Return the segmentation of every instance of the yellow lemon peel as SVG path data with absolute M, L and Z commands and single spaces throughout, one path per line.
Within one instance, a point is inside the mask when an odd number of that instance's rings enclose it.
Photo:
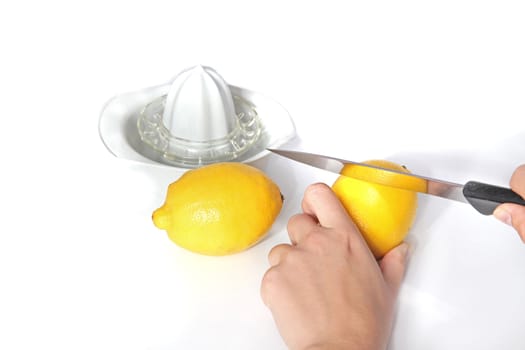
M 177 180 L 169 185 L 164 204 L 153 212 L 152 218 L 156 227 L 167 231 L 168 237 L 176 244 L 191 251 L 208 255 L 225 255 L 243 251 L 256 243 L 270 230 L 282 207 L 282 198 L 279 188 L 263 171 L 243 163 L 224 162 L 209 165 L 188 171 Z
M 332 186 L 333 190 L 360 231 L 376 258 L 380 258 L 390 250 L 401 243 L 408 233 L 415 219 L 417 204 L 417 195 L 415 191 L 426 192 L 427 184 L 426 180 L 406 176 L 371 167 L 364 167 L 347 163 L 341 171 L 342 176 L 337 179 Z M 404 166 L 385 160 L 370 160 L 363 163 L 375 166 L 406 173 L 410 173 Z M 400 189 L 405 188 L 410 190 Z

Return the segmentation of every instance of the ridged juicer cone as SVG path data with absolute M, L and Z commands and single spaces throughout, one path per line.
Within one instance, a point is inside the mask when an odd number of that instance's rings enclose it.
M 261 133 L 261 125 L 255 108 L 250 102 L 232 94 L 228 85 L 220 75 L 212 68 L 199 65 L 183 71 L 174 78 L 167 94 L 160 97 L 147 104 L 141 112 L 137 122 L 137 126 L 141 140 L 156 151 L 161 153 L 166 161 L 175 165 L 187 167 L 195 167 L 221 161 L 233 161 L 249 149 L 257 140 Z

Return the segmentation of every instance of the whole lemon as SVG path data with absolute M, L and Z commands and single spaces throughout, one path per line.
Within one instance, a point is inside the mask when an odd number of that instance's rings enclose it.
M 333 183 L 332 188 L 359 229 L 376 258 L 380 258 L 390 250 L 401 243 L 407 235 L 416 215 L 417 201 L 417 195 L 415 191 L 426 192 L 427 184 L 426 180 L 402 175 L 375 168 L 350 164 L 346 164 L 341 171 L 342 175 Z M 363 163 L 406 173 L 410 173 L 404 166 L 385 160 L 370 160 Z M 405 188 L 410 190 L 400 189 Z
M 177 180 L 169 185 L 164 205 L 153 212 L 152 218 L 155 226 L 166 231 L 170 239 L 180 246 L 194 252 L 209 255 L 226 255 L 241 251 L 255 244 L 272 226 L 282 207 L 282 198 L 279 187 L 262 171 L 254 167 L 242 163 L 224 162 L 209 165 L 187 171 Z

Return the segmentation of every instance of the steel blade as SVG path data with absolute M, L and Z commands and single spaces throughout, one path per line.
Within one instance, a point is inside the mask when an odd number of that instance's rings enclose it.
M 340 175 L 340 173 L 345 164 L 352 164 L 363 167 L 373 168 L 403 176 L 422 179 L 427 181 L 426 191 L 417 191 L 419 192 L 461 202 L 468 203 L 463 193 L 463 185 L 451 182 L 420 175 L 409 173 L 354 161 L 311 153 L 295 151 L 275 149 L 267 149 L 270 151 L 279 155 L 301 163 L 332 172 Z M 366 181 L 407 190 L 414 191 L 414 188 L 408 188 L 398 183 L 383 183 L 378 179 L 366 179 Z

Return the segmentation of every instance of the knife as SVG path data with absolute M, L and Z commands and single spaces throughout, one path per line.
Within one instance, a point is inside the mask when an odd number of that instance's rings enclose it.
M 482 214 L 487 215 L 491 215 L 496 207 L 500 204 L 505 203 L 513 203 L 525 206 L 525 201 L 520 195 L 508 188 L 493 185 L 475 181 L 469 181 L 464 184 L 460 184 L 428 177 L 367 164 L 333 157 L 310 153 L 286 150 L 268 148 L 267 150 L 292 160 L 341 175 L 340 173 L 345 164 L 351 164 L 365 167 L 378 169 L 384 171 L 399 174 L 397 175 L 426 180 L 427 184 L 425 192 L 420 192 L 469 204 Z M 380 184 L 412 191 L 415 190 L 412 188 L 404 188 L 401 181 L 394 183 L 382 183 L 376 180 L 375 182 Z

